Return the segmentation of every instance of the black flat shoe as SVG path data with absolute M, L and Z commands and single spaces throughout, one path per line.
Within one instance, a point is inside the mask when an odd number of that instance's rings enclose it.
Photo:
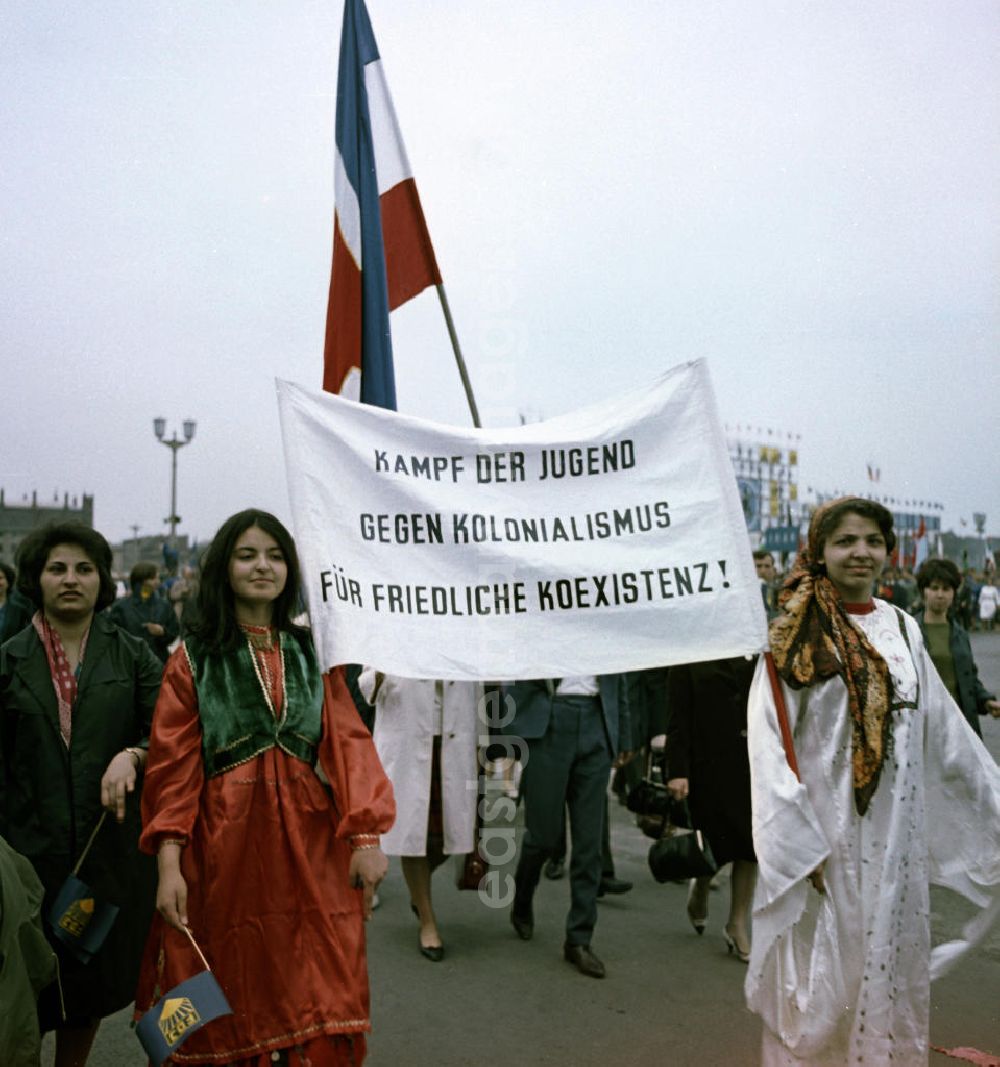
M 532 939 L 533 935 L 533 915 L 530 909 L 526 913 L 519 913 L 513 908 L 510 915 L 510 920 L 519 938 L 523 941 L 528 941 Z
M 564 958 L 586 976 L 603 979 L 605 975 L 605 968 L 603 964 L 591 951 L 588 945 L 575 945 L 567 943 L 564 946 Z
M 436 946 L 426 946 L 418 941 L 419 951 L 425 958 L 433 962 L 440 962 L 444 957 L 444 944 Z
M 606 895 L 620 895 L 629 892 L 633 887 L 633 883 L 613 877 L 602 877 L 599 886 L 597 896 L 602 897 Z

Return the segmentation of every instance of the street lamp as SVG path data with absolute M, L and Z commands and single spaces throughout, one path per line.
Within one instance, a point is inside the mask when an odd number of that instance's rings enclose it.
M 185 419 L 182 424 L 184 440 L 179 440 L 175 430 L 171 439 L 165 439 L 166 425 L 166 419 L 162 417 L 157 417 L 153 419 L 155 435 L 160 442 L 172 450 L 171 504 L 170 516 L 164 521 L 170 523 L 170 548 L 176 549 L 176 527 L 179 520 L 177 513 L 176 497 L 177 479 L 177 451 L 191 441 L 195 434 L 196 422 L 192 419 Z

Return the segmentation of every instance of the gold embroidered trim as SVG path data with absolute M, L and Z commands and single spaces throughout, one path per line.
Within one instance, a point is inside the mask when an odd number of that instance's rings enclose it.
M 176 1062 L 224 1062 L 238 1058 L 245 1058 L 252 1053 L 280 1049 L 280 1042 L 293 1041 L 297 1038 L 317 1036 L 321 1034 L 334 1034 L 356 1032 L 368 1032 L 372 1029 L 369 1018 L 332 1023 L 323 1023 L 301 1030 L 274 1037 L 252 1045 L 217 1053 L 186 1055 L 179 1051 L 172 1052 L 171 1057 Z
M 273 748 L 278 747 L 272 742 L 268 742 L 265 746 L 255 751 L 244 758 L 230 764 L 227 764 L 226 767 L 216 772 L 212 777 L 217 777 L 218 775 L 226 773 L 237 767 L 241 766 L 252 761 L 265 752 Z
M 263 783 L 276 786 L 294 782 L 303 781 L 311 777 L 309 774 L 298 774 L 290 775 L 278 778 L 258 775 L 252 778 L 236 778 L 231 780 L 236 784 L 244 784 L 249 785 Z
M 227 752 L 233 749 L 251 739 L 253 735 L 244 735 L 231 743 L 216 750 L 214 754 L 222 752 Z
M 279 728 L 286 721 L 288 708 L 284 651 L 281 640 L 281 635 L 279 631 L 278 636 L 278 649 L 280 656 L 282 692 L 282 705 L 280 717 L 276 712 L 271 697 L 269 685 L 265 684 L 260 665 L 249 637 L 247 637 L 247 644 L 254 670 L 266 704 L 271 713 L 273 720 L 277 722 Z

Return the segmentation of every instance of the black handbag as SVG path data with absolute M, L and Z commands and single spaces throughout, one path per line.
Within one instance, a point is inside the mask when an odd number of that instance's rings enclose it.
M 665 783 L 662 751 L 655 752 L 651 750 L 648 754 L 644 777 L 630 789 L 626 799 L 626 808 L 636 816 L 636 824 L 645 836 L 658 840 L 667 828 L 669 811 L 672 803 Z
M 648 862 L 652 875 L 657 882 L 681 881 L 714 875 L 718 869 L 718 865 L 712 853 L 710 845 L 699 829 L 683 829 L 675 824 L 669 824 L 664 835 L 651 846 L 648 853 Z M 690 823 L 686 802 L 683 806 Z

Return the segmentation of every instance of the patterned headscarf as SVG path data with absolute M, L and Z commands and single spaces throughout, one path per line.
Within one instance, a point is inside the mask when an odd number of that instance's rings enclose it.
M 824 517 L 832 507 L 856 498 L 845 497 L 825 503 L 814 513 L 810 526 L 808 547 L 798 557 L 778 597 L 782 610 L 770 625 L 770 648 L 779 674 L 793 688 L 809 687 L 835 675 L 841 675 L 847 689 L 849 713 L 852 721 L 853 780 L 856 810 L 863 815 L 877 786 L 890 740 L 891 680 L 888 665 L 861 630 L 853 624 L 838 591 L 826 575 L 820 554 L 819 533 Z

